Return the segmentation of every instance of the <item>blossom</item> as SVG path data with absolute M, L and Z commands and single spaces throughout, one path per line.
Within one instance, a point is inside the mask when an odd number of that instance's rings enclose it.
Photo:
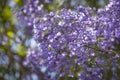
M 34 30 L 34 37 L 36 41 L 38 44 L 38 48 L 39 50 L 34 49 L 29 51 L 30 55 L 27 56 L 26 60 L 27 64 L 25 65 L 32 64 L 32 69 L 39 69 L 39 68 L 44 66 L 46 67 L 44 71 L 42 71 L 42 73 L 47 75 L 43 78 L 46 80 L 60 80 L 63 76 L 72 77 L 70 78 L 76 77 L 77 79 L 86 80 L 90 79 L 91 80 L 101 80 L 105 78 L 106 78 L 106 72 L 109 72 L 110 69 L 112 77 L 110 78 L 119 79 L 118 72 L 115 70 L 119 70 L 120 63 L 119 65 L 120 58 L 119 57 L 120 50 L 119 52 L 120 40 L 120 10 L 120 1 L 118 0 L 111 0 L 109 4 L 102 9 L 98 9 L 97 13 L 93 15 L 94 11 L 90 8 L 80 7 L 82 6 L 76 7 L 78 8 L 74 10 L 66 9 L 62 9 L 59 11 L 47 13 L 42 16 L 38 16 L 39 18 L 40 19 L 34 18 L 34 23 L 32 23 L 34 27 L 33 32 Z M 54 76 L 55 77 L 49 77 L 51 72 Z

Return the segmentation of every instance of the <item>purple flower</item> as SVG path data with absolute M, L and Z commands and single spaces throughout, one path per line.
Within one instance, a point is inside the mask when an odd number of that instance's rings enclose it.
M 32 68 L 34 69 L 38 69 L 42 66 L 46 66 L 47 70 L 43 73 L 47 74 L 45 77 L 46 80 L 50 80 L 51 78 L 49 74 L 50 73 L 54 75 L 54 79 L 51 80 L 58 80 L 62 77 L 66 76 L 68 77 L 71 73 L 73 77 L 77 77 L 78 79 L 87 80 L 101 80 L 105 78 L 107 72 L 113 68 L 114 67 L 119 70 L 119 65 L 120 67 L 119 60 L 119 56 L 120 50 L 119 52 L 120 40 L 120 10 L 120 1 L 118 0 L 111 0 L 109 4 L 102 9 L 98 9 L 97 14 L 93 15 L 93 11 L 95 11 L 90 8 L 86 8 L 82 7 L 81 6 L 74 10 L 66 9 L 62 9 L 58 12 L 51 12 L 40 17 L 38 13 L 38 17 L 38 18 L 33 17 L 34 23 L 31 24 L 34 26 L 33 32 L 34 30 L 34 37 L 38 44 L 38 49 L 40 49 L 40 51 L 34 50 L 34 49 L 29 51 L 30 55 L 27 56 L 26 60 L 27 64 L 32 64 Z M 117 74 L 119 73 L 113 74 L 116 72 L 112 71 L 113 75 L 111 78 L 117 79 Z M 32 13 L 37 14 L 36 11 Z

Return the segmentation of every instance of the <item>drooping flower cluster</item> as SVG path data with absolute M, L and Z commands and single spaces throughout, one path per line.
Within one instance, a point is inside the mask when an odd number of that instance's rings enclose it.
M 34 20 L 35 18 L 39 19 L 39 17 L 43 16 L 44 12 L 43 9 L 43 5 L 38 3 L 40 3 L 40 0 L 36 0 L 32 1 L 33 0 L 28 0 L 25 2 L 25 6 L 23 6 L 17 14 L 20 25 L 21 23 L 23 27 L 24 25 L 25 27 L 25 33 L 31 35 L 33 27 Z
M 118 0 L 111 0 L 109 4 L 103 9 L 99 9 L 97 13 L 98 14 L 93 15 L 93 10 L 90 8 L 79 7 L 75 10 L 73 11 L 69 9 L 63 9 L 57 12 L 51 12 L 48 14 L 43 15 L 43 17 L 39 17 L 39 19 L 34 18 L 34 37 L 38 44 L 39 51 L 30 50 L 29 52 L 32 53 L 27 56 L 26 61 L 27 65 L 31 64 L 33 69 L 38 69 L 41 67 L 45 66 L 45 68 L 40 70 L 46 74 L 44 78 L 44 80 L 61 80 L 62 77 L 66 76 L 72 78 L 76 80 L 78 79 L 83 80 L 95 80 L 110 79 L 112 78 L 116 80 L 120 79 L 118 70 L 120 70 L 120 50 L 119 52 L 120 40 L 120 1 Z M 108 79 L 108 74 L 109 70 L 111 73 L 110 72 L 111 77 L 109 78 Z
M 100 9 L 98 12 L 98 19 L 97 23 L 98 21 L 97 25 L 98 23 L 98 27 L 97 31 L 98 29 L 97 36 L 98 36 L 104 39 L 105 40 L 103 40 L 100 42 L 101 46 L 101 48 L 106 49 L 104 50 L 108 49 L 112 49 L 116 47 L 113 45 L 118 44 L 120 44 L 120 32 L 119 34 L 120 30 L 120 14 L 119 16 L 120 12 L 120 1 L 115 0 L 113 1 L 104 8 L 106 9 Z

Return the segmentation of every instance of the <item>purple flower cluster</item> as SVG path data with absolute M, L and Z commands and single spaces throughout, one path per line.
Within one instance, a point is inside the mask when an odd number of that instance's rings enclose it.
M 30 50 L 25 62 L 27 66 L 28 65 L 31 64 L 32 69 L 40 69 L 41 72 L 45 73 L 44 80 L 61 80 L 61 78 L 65 76 L 73 78 L 81 80 L 93 80 L 112 79 L 116 80 L 120 79 L 118 70 L 120 70 L 120 50 L 119 52 L 120 46 L 120 1 L 118 0 L 111 0 L 109 4 L 102 9 L 98 9 L 97 14 L 93 14 L 94 12 L 95 11 L 90 8 L 85 8 L 80 6 L 76 9 L 74 11 L 69 9 L 63 9 L 59 11 L 49 13 L 33 19 L 35 23 L 32 23 L 34 27 L 33 32 L 34 30 L 34 37 L 38 44 L 38 46 L 39 50 Z M 111 71 L 110 78 L 108 78 L 109 71 Z
M 41 4 L 40 6 L 39 3 L 40 3 L 39 0 L 35 0 L 33 1 L 31 0 L 27 2 L 24 7 L 23 6 L 18 14 L 18 18 L 21 22 L 22 23 L 26 25 L 27 26 L 33 26 L 33 22 L 35 22 L 33 20 L 37 17 L 41 17 L 42 16 L 44 12 L 43 11 L 43 5 Z
M 40 0 L 33 0 L 35 1 L 31 0 L 27 0 L 25 3 L 25 6 L 22 7 L 17 14 L 20 25 L 21 23 L 23 27 L 24 25 L 25 27 L 25 33 L 31 35 L 31 34 L 33 27 L 34 20 L 35 18 L 39 19 L 39 17 L 43 16 L 44 12 L 43 10 L 43 6 L 44 5 L 40 4 Z
M 97 24 L 98 26 L 97 31 L 98 29 L 97 36 L 97 37 L 101 37 L 105 40 L 100 41 L 100 45 L 102 49 L 107 50 L 105 49 L 109 50 L 107 49 L 113 49 L 115 48 L 114 44 L 120 44 L 120 32 L 119 34 L 120 30 L 120 14 L 119 16 L 120 12 L 120 1 L 116 0 L 113 1 L 109 3 L 111 4 L 109 4 L 104 8 L 106 9 L 100 9 L 98 12 Z

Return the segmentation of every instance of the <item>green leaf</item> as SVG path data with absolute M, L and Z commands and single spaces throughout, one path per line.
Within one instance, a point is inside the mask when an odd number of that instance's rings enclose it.
M 14 33 L 12 31 L 8 31 L 7 34 L 9 38 L 13 38 L 14 37 Z
M 103 40 L 105 39 L 103 37 L 99 37 L 98 39 L 97 37 L 97 42 L 101 42 L 99 41 Z
M 27 51 L 26 47 L 21 45 L 18 45 L 17 48 L 17 54 L 22 57 L 24 57 L 26 55 Z
M 19 6 L 23 6 L 24 4 L 23 0 L 14 0 L 15 3 Z
M 3 19 L 6 20 L 10 20 L 12 16 L 11 8 L 8 6 L 6 6 L 3 11 L 2 14 Z

